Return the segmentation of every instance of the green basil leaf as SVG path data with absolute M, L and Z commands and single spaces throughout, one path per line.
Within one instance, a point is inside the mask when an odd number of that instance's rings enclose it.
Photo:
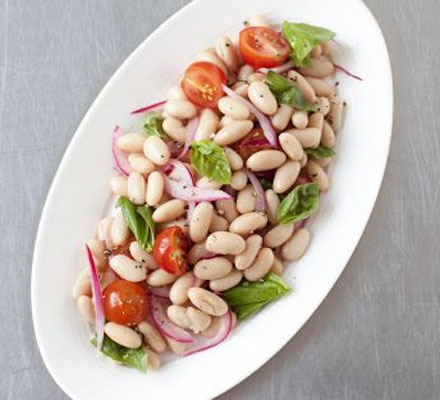
M 305 110 L 310 111 L 315 111 L 316 107 L 305 99 L 301 91 L 292 81 L 277 73 L 273 71 L 268 71 L 266 78 L 266 83 L 280 104 L 285 104 L 293 107 L 297 109 Z
M 296 66 L 301 67 L 310 65 L 310 53 L 315 46 L 333 39 L 336 34 L 329 30 L 324 28 L 302 23 L 291 23 L 284 21 L 282 28 L 283 35 L 289 43 L 292 49 L 292 53 L 291 57 Z
M 262 280 L 255 282 L 243 281 L 238 285 L 224 292 L 223 296 L 225 300 L 237 315 L 238 319 L 243 319 L 256 312 L 270 302 L 273 301 L 289 292 L 291 289 L 282 281 L 280 277 L 270 271 Z
M 316 148 L 308 148 L 304 149 L 305 153 L 312 156 L 316 158 L 330 158 L 335 156 L 337 154 L 331 149 L 323 146 L 319 146 Z
M 141 372 L 146 373 L 148 365 L 148 354 L 142 346 L 136 349 L 130 349 L 122 346 L 113 341 L 111 338 L 104 334 L 103 344 L 101 350 L 103 354 L 112 359 L 124 365 L 135 368 Z M 96 336 L 91 341 L 92 345 L 96 347 L 97 343 Z
M 229 184 L 231 180 L 231 169 L 227 158 L 223 148 L 214 143 L 212 140 L 199 140 L 191 144 L 190 155 L 191 163 L 198 172 L 203 175 L 214 181 L 225 184 Z
M 140 246 L 145 250 L 149 252 L 153 249 L 155 238 L 155 224 L 152 218 L 152 212 L 149 206 L 136 206 L 126 197 L 122 196 L 116 201 L 116 206 L 121 208 L 122 213 L 127 224 Z
M 167 137 L 166 136 L 166 134 L 163 128 L 163 119 L 158 113 L 154 112 L 151 112 L 147 114 L 143 127 L 145 133 L 151 136 L 157 136 L 161 138 Z
M 280 224 L 290 224 L 303 219 L 307 218 L 315 212 L 319 204 L 319 187 L 317 183 L 309 183 L 307 184 L 300 185 L 295 188 L 282 200 L 278 210 L 277 217 Z

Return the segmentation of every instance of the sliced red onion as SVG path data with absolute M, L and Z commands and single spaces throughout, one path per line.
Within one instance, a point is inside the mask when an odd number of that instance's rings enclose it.
M 355 75 L 343 67 L 339 65 L 335 64 L 333 64 L 335 69 L 340 71 L 349 76 L 360 81 L 362 81 L 364 80 L 360 77 L 356 75 Z
M 117 144 L 117 140 L 123 135 L 123 130 L 118 126 L 116 126 L 113 132 L 112 139 L 112 153 L 115 166 L 118 172 L 125 176 L 129 176 L 132 169 L 125 154 L 122 150 L 118 148 Z
M 86 249 L 90 270 L 91 282 L 92 288 L 94 309 L 95 313 L 96 325 L 96 330 L 97 348 L 100 352 L 102 346 L 104 335 L 104 330 L 105 318 L 102 299 L 101 289 L 97 270 L 95 262 L 91 251 L 88 245 L 86 243 Z
M 265 212 L 266 206 L 265 192 L 260 182 L 254 173 L 245 168 L 245 172 L 249 179 L 255 191 L 256 195 L 256 207 L 255 211 L 258 212 Z
M 168 287 L 151 287 L 149 290 L 149 292 L 154 296 L 163 299 L 168 299 L 169 301 L 170 288 Z
M 154 323 L 161 333 L 167 337 L 181 343 L 194 343 L 194 339 L 191 334 L 186 331 L 175 324 L 169 319 L 166 313 L 166 307 L 170 304 L 169 300 L 165 300 L 155 296 L 150 296 L 151 302 L 151 316 Z
M 165 101 L 167 100 L 156 103 L 140 108 L 131 112 L 131 114 L 137 114 L 144 113 L 150 111 L 151 111 L 162 106 L 167 102 Z
M 211 338 L 204 338 L 199 335 L 196 339 L 195 344 L 185 352 L 183 356 L 188 356 L 198 352 L 206 350 L 211 348 L 219 344 L 225 340 L 229 335 L 232 329 L 232 315 L 229 309 L 227 313 L 220 317 L 220 326 L 216 334 Z
M 229 96 L 238 100 L 247 106 L 251 112 L 255 115 L 258 120 L 263 131 L 264 136 L 265 136 L 269 143 L 275 147 L 278 147 L 278 141 L 276 133 L 269 118 L 261 112 L 249 101 L 245 99 L 234 91 L 225 85 L 222 86 L 223 91 Z
M 267 74 L 268 71 L 272 71 L 280 74 L 290 70 L 295 66 L 293 62 L 294 61 L 289 61 L 277 67 L 271 68 L 260 68 L 256 71 L 262 73 Z
M 183 200 L 188 202 L 192 202 L 213 201 L 225 199 L 229 199 L 232 197 L 230 195 L 221 190 L 208 189 L 204 189 L 194 186 L 189 185 L 185 182 L 173 180 L 166 176 L 164 177 L 165 183 L 165 189 L 168 194 L 175 198 Z
M 195 185 L 195 180 L 189 168 L 182 162 L 178 160 L 172 159 L 170 159 L 168 163 L 165 167 L 166 168 L 170 166 L 172 167 L 185 183 L 186 183 L 193 186 Z M 168 176 L 170 174 L 168 173 L 167 173 Z M 163 171 L 166 173 L 165 170 Z
M 184 147 L 182 152 L 179 156 L 178 158 L 180 159 L 184 157 L 188 152 L 191 144 L 194 139 L 195 134 L 199 124 L 199 119 L 198 117 L 194 117 L 188 122 L 186 134 Z

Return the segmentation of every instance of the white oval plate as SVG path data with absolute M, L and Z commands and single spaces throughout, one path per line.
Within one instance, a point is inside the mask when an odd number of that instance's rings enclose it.
M 42 216 L 37 237 L 33 263 L 32 288 L 33 318 L 37 340 L 44 360 L 54 379 L 65 392 L 75 400 L 148 398 L 159 396 L 163 399 L 197 400 L 213 398 L 240 382 L 269 360 L 295 334 L 321 303 L 343 270 L 360 238 L 375 202 L 385 168 L 391 134 L 392 118 L 392 81 L 389 60 L 384 39 L 374 18 L 361 0 L 317 0 L 310 2 L 295 0 L 196 0 L 177 13 L 144 42 L 123 64 L 102 91 L 81 123 L 64 156 L 49 193 Z M 236 329 L 228 340 L 215 348 L 189 357 L 170 361 L 159 371 L 144 375 L 130 369 L 116 366 L 97 354 L 89 344 L 89 333 L 80 319 L 71 296 L 71 287 L 76 274 L 84 241 L 93 234 L 95 225 L 104 210 L 103 203 L 108 196 L 108 178 L 113 173 L 109 145 L 114 124 L 123 123 L 130 111 L 143 105 L 163 99 L 167 90 L 179 77 L 198 51 L 213 44 L 220 35 L 237 33 L 248 16 L 254 13 L 264 13 L 274 22 L 281 23 L 284 19 L 324 26 L 337 32 L 337 38 L 346 48 L 337 61 L 364 78 L 363 83 L 339 74 L 340 89 L 348 104 L 343 130 L 338 135 L 337 156 L 331 172 L 331 189 L 323 198 L 319 211 L 309 226 L 314 238 L 304 259 L 286 269 L 285 280 L 294 288 L 293 293 L 270 305 Z

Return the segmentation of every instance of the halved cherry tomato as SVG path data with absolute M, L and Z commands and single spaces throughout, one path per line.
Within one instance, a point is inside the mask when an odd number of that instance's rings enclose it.
M 153 250 L 153 254 L 156 261 L 161 268 L 170 273 L 179 276 L 185 273 L 188 269 L 188 262 L 186 257 L 187 249 L 187 241 L 184 231 L 178 226 L 172 226 L 162 231 L 156 238 Z
M 198 106 L 206 108 L 216 108 L 219 99 L 224 96 L 221 84 L 225 84 L 227 79 L 225 73 L 215 65 L 209 62 L 196 62 L 189 66 L 186 71 L 185 76 L 182 82 L 182 87 L 188 99 Z
M 279 32 L 267 27 L 250 27 L 240 31 L 239 42 L 240 51 L 245 61 L 256 68 L 264 67 L 266 68 L 270 68 L 278 66 L 284 63 L 289 56 L 291 50 L 288 43 Z
M 105 288 L 103 294 L 103 303 L 105 316 L 109 321 L 124 325 L 135 325 L 142 321 L 147 316 L 149 308 L 149 304 L 147 294 L 145 287 L 135 283 L 121 279 L 112 283 Z
M 249 134 L 235 144 L 235 149 L 239 154 L 245 162 L 252 154 L 253 154 L 259 151 L 273 148 L 273 146 L 268 142 L 263 133 L 261 128 L 257 128 L 252 130 Z

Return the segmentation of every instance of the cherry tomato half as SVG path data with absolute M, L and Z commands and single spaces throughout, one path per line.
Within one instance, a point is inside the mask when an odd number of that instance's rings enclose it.
M 105 316 L 109 321 L 124 325 L 135 325 L 142 321 L 148 314 L 149 304 L 146 290 L 142 285 L 124 280 L 118 280 L 105 287 L 103 294 L 103 303 Z
M 206 108 L 216 108 L 219 99 L 224 96 L 221 85 L 226 83 L 226 76 L 224 72 L 215 65 L 209 62 L 196 62 L 189 66 L 186 71 L 185 76 L 182 82 L 182 87 L 188 99 L 198 106 Z
M 270 68 L 278 66 L 284 63 L 289 56 L 291 50 L 288 43 L 279 32 L 267 27 L 250 27 L 240 31 L 239 44 L 240 51 L 245 61 L 256 68 L 264 67 L 266 68 Z
M 184 231 L 178 226 L 172 226 L 162 231 L 156 238 L 153 251 L 154 258 L 160 267 L 170 273 L 179 276 L 185 273 L 188 269 L 188 262 L 186 257 L 187 249 L 187 241 Z
M 242 139 L 235 144 L 235 149 L 239 154 L 242 158 L 245 161 L 253 154 L 259 151 L 273 148 L 273 146 L 268 142 L 263 133 L 261 128 L 256 128 L 247 135 Z

